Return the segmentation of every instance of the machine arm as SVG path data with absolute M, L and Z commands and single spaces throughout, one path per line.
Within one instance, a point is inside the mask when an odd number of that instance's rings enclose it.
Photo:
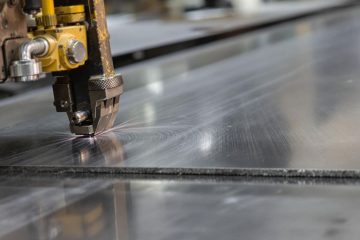
M 95 0 L 75 0 L 70 1 L 62 0 L 26 0 L 24 4 L 21 0 L 10 0 L 5 2 L 0 0 L 0 11 L 10 14 L 15 10 L 19 18 L 17 28 L 21 27 L 21 31 L 13 29 L 2 39 L 1 46 L 2 63 L 4 71 L 0 75 L 1 81 L 33 81 L 39 79 L 43 73 L 52 73 L 56 80 L 53 86 L 54 98 L 54 104 L 58 112 L 66 112 L 70 121 L 70 130 L 77 135 L 94 135 L 107 130 L 113 126 L 119 107 L 119 102 L 123 83 L 121 75 L 116 74 L 113 66 L 106 20 L 105 9 L 103 1 Z M 24 11 L 36 17 L 36 26 L 29 26 Z M 16 32 L 18 36 L 11 34 Z

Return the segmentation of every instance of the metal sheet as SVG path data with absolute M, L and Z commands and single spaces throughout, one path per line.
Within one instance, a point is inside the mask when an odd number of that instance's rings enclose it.
M 189 53 L 181 54 L 135 66 L 124 70 L 125 77 L 130 81 L 135 77 L 144 85 L 127 91 L 123 98 L 118 125 L 113 131 L 94 138 L 74 138 L 68 134 L 65 116 L 53 113 L 51 91 L 44 90 L 1 103 L 0 135 L 1 139 L 0 149 L 2 170 L 73 172 L 84 171 L 116 173 L 132 172 L 139 173 L 202 174 L 313 176 L 360 177 L 360 134 L 358 126 L 360 119 L 360 81 L 359 54 L 360 33 L 359 8 L 339 14 L 305 20 L 218 44 L 214 44 Z M 206 62 L 206 65 L 198 68 L 193 65 L 195 59 Z M 289 37 L 278 37 L 279 32 Z M 195 61 L 196 66 L 203 65 Z
M 360 193 L 358 185 L 322 185 L 284 184 L 229 181 L 208 181 L 126 180 L 86 178 L 82 179 L 30 178 L 0 178 L 0 240 L 43 239 L 122 239 L 126 240 L 145 239 L 150 240 L 187 239 L 237 239 L 242 238 L 251 240 L 264 239 L 276 240 L 291 239 L 357 239 L 358 233 L 359 212 L 353 210 L 357 208 Z

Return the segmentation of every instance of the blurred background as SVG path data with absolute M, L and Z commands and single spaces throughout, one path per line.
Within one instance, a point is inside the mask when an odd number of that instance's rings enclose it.
M 123 70 L 125 66 L 191 48 L 238 35 L 250 30 L 284 22 L 330 9 L 344 6 L 350 2 L 358 2 L 355 0 L 104 0 L 108 17 L 108 25 L 111 38 L 111 44 L 115 67 Z M 20 84 L 10 83 L 0 85 L 0 99 L 20 94 L 35 88 L 51 85 L 52 80 L 46 79 L 33 83 Z
M 270 7 L 274 10 L 287 10 L 283 7 L 293 8 L 291 7 L 302 7 L 315 4 L 324 4 L 339 1 L 329 0 L 105 0 L 108 14 L 130 14 L 135 16 L 139 19 L 155 18 L 164 17 L 179 19 L 185 19 L 189 12 L 202 11 L 202 16 L 211 18 L 212 17 L 216 17 L 224 16 L 236 13 L 245 15 L 258 13 Z

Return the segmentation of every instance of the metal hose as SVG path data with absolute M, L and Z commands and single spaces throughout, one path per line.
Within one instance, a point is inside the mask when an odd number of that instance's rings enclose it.
M 19 60 L 31 60 L 33 56 L 40 56 L 46 54 L 49 48 L 49 44 L 48 43 L 45 39 L 41 38 L 37 38 L 37 39 L 29 41 L 21 45 L 19 49 Z
M 42 72 L 42 68 L 41 63 L 36 59 L 32 59 L 32 57 L 37 56 L 42 56 L 46 54 L 49 49 L 49 45 L 48 41 L 42 38 L 39 38 L 26 42 L 21 45 L 19 49 L 19 60 L 13 61 L 10 67 L 10 76 L 16 81 L 26 82 L 31 81 L 35 81 L 39 79 Z

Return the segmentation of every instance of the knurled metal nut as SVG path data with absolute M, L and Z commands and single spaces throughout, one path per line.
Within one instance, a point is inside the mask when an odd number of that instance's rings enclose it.
M 42 16 L 42 23 L 45 27 L 56 26 L 57 24 L 57 20 L 56 15 L 45 15 L 47 16 Z
M 68 49 L 67 50 L 67 55 L 70 62 L 70 63 L 75 64 L 76 64 L 80 63 L 84 61 L 86 57 L 87 51 L 83 43 L 79 41 L 75 40 L 72 40 L 69 45 Z

